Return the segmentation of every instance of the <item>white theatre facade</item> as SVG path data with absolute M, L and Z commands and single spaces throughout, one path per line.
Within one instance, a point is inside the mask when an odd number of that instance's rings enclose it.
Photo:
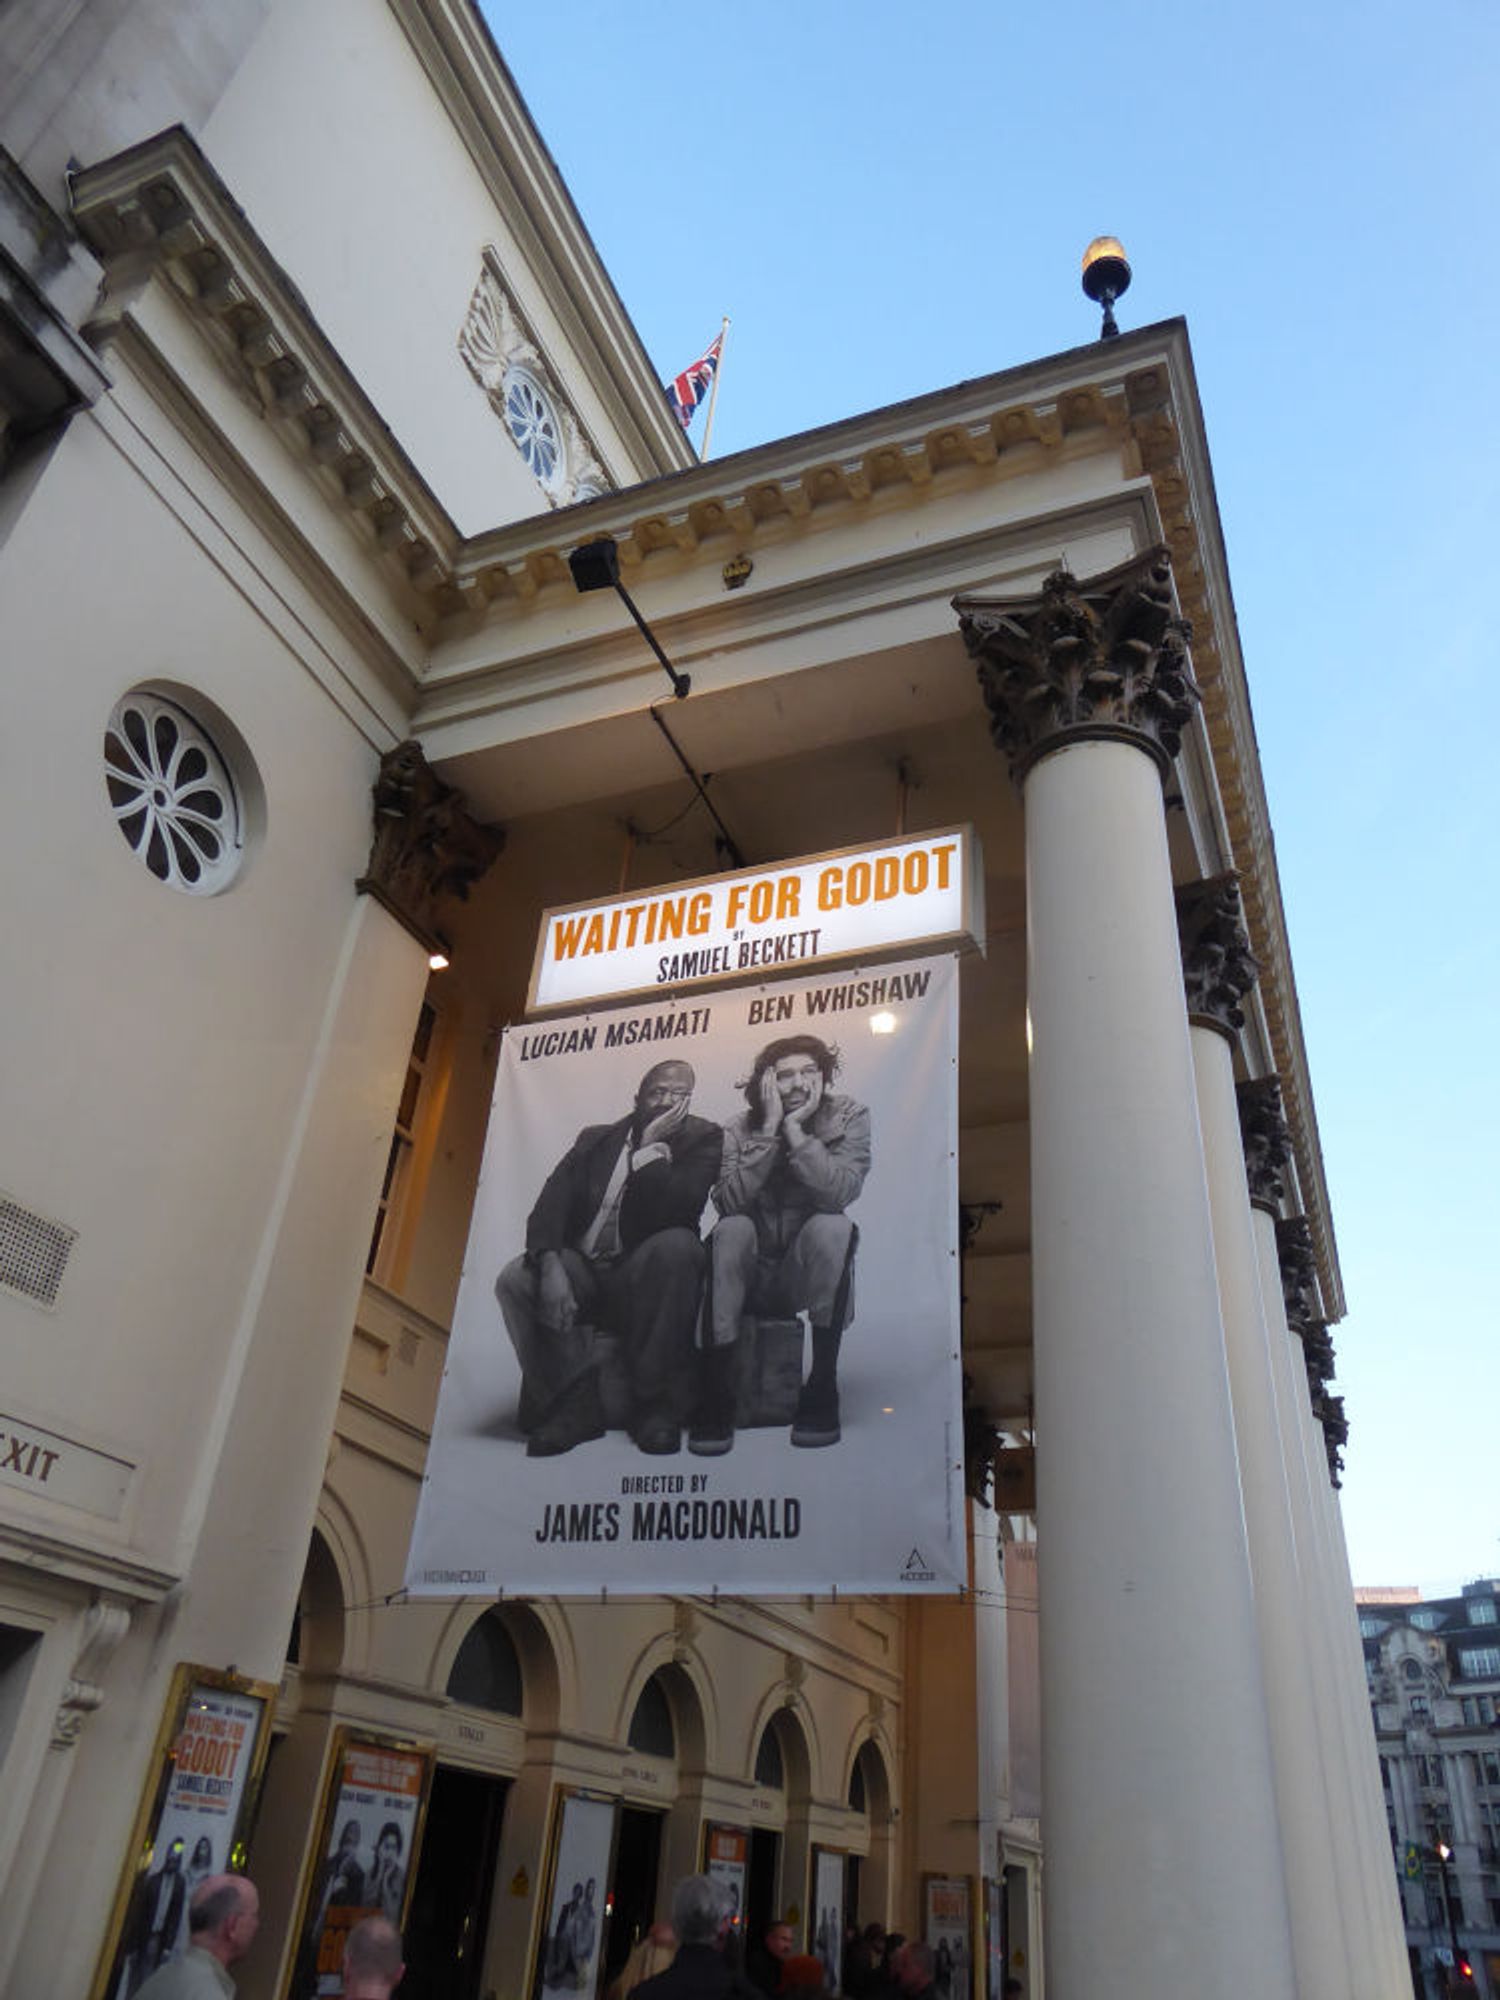
M 1397 2000 L 1408 1980 L 1334 1483 L 1342 1427 L 1326 1331 L 1344 1304 L 1249 701 L 1186 330 L 1171 321 L 701 466 L 507 74 L 468 0 L 250 0 L 53 7 L 25 0 L 0 21 L 0 623 L 8 674 L 0 1170 L 0 1993 L 92 1995 L 125 1932 L 165 1725 L 185 1667 L 264 1691 L 264 1772 L 244 1836 L 267 1919 L 237 1978 L 246 2000 L 287 1992 L 340 1742 L 360 1733 L 424 1753 L 423 1831 L 404 1911 L 421 1992 L 527 2000 L 543 1937 L 560 1798 L 612 1802 L 610 1963 L 704 1855 L 708 1827 L 742 1831 L 750 1919 L 786 1912 L 810 1939 L 819 1858 L 838 1855 L 847 1917 L 920 1933 L 928 1877 L 968 1883 L 973 2000 L 1015 1975 L 1027 1997 L 1292 1994 Z M 984 945 L 962 955 L 958 1100 L 968 1588 L 959 1596 L 406 1599 L 401 1584 L 467 1237 L 501 1030 L 522 1019 L 541 912 L 713 875 L 725 846 L 653 709 L 752 866 L 970 825 L 984 857 Z M 678 702 L 613 591 L 575 592 L 567 556 L 598 538 L 692 694 Z M 902 1479 L 902 1448 L 870 1445 L 870 1480 Z

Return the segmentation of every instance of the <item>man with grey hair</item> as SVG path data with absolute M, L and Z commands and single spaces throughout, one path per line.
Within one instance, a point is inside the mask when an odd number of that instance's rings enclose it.
M 193 1894 L 188 1913 L 189 1942 L 180 1957 L 161 1967 L 137 1990 L 134 2000 L 232 2000 L 236 1989 L 227 1969 L 248 1952 L 260 1921 L 259 1895 L 253 1883 L 243 1876 L 220 1874 L 208 1877 Z
M 405 1971 L 400 1934 L 388 1919 L 380 1915 L 371 1915 L 358 1922 L 348 1934 L 343 1957 L 344 2000 L 387 2000 L 400 1983 Z
M 755 1989 L 741 1978 L 723 1951 L 733 1920 L 732 1898 L 725 1883 L 703 1874 L 683 1878 L 673 1895 L 672 1920 L 680 1944 L 672 1965 L 636 1988 L 631 2000 L 758 2000 Z

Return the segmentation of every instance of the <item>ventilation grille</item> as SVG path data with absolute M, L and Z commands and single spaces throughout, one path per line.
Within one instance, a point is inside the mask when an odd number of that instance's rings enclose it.
M 0 1288 L 12 1292 L 45 1306 L 54 1306 L 77 1232 L 69 1227 L 34 1214 L 0 1192 Z

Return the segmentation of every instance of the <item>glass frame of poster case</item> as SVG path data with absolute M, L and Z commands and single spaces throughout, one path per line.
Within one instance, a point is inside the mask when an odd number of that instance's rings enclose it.
M 572 1785 L 560 1785 L 555 1790 L 551 1813 L 545 1864 L 537 1905 L 537 1924 L 533 1938 L 531 1972 L 527 1992 L 536 2000 L 560 1988 L 547 1978 L 549 1955 L 564 1907 L 557 1897 L 557 1884 L 568 1872 L 561 1867 L 571 1808 L 602 1808 L 609 1812 L 608 1832 L 602 1848 L 603 1858 L 593 1867 L 592 1878 L 597 1885 L 597 1901 L 594 1908 L 595 1932 L 591 1942 L 592 1974 L 585 1984 L 568 1986 L 569 1993 L 588 2000 L 599 1991 L 607 1954 L 608 1913 L 621 1817 L 621 1799 L 610 1793 Z M 591 1878 L 587 1869 L 574 1877 L 580 1883 Z
M 313 2000 L 323 1948 L 323 1927 L 314 1939 L 310 1931 L 321 1881 L 343 1851 L 334 1847 L 334 1832 L 352 1823 L 382 1828 L 391 1809 L 387 1803 L 366 1811 L 366 1801 L 348 1801 L 346 1792 L 383 1789 L 374 1785 L 347 1787 L 342 1780 L 352 1753 L 368 1752 L 378 1758 L 406 1762 L 416 1777 L 416 1803 L 410 1833 L 401 1858 L 404 1869 L 396 1927 L 403 1928 L 420 1859 L 436 1756 L 435 1744 L 359 1726 L 340 1725 L 331 1735 L 313 1838 L 305 1855 L 292 1935 L 295 1941 L 279 1988 L 284 2000 Z M 377 1830 L 371 1834 L 372 1851 L 378 1859 L 383 1833 Z M 357 1906 L 362 1902 L 365 1870 L 361 1872 L 361 1895 L 350 1900 Z M 373 1913 L 378 1906 L 371 1903 L 361 1914 Z M 340 1955 L 338 1991 L 343 1987 Z
M 127 1978 L 133 1948 L 129 1938 L 130 1918 L 151 1868 L 176 1779 L 185 1785 L 193 1777 L 232 1788 L 216 1811 L 228 1835 L 222 1855 L 215 1856 L 215 1872 L 243 1869 L 249 1831 L 254 1821 L 271 1740 L 270 1723 L 277 1685 L 184 1661 L 174 1669 L 93 1983 L 90 2000 L 119 2000 L 134 1988 Z M 208 1719 L 214 1707 L 247 1711 L 242 1720 L 253 1732 L 246 1757 L 239 1756 L 244 1734 L 234 1741 L 233 1775 L 226 1775 L 221 1750 L 199 1770 L 186 1769 L 184 1748 L 190 1734 L 207 1745 L 214 1741 L 206 1729 L 188 1730 L 189 1719 L 198 1714 Z
M 935 1973 L 934 2000 L 976 2000 L 981 1990 L 977 1985 L 976 1946 L 977 1942 L 975 1880 L 973 1876 L 925 1872 L 922 1878 L 923 1941 L 937 1952 L 936 1932 L 945 1931 L 962 1936 L 966 1958 L 963 1983 L 954 1982 L 951 1974 L 946 1990 Z M 961 1920 L 939 1920 L 936 1913 L 937 1892 L 961 1892 L 963 1909 Z

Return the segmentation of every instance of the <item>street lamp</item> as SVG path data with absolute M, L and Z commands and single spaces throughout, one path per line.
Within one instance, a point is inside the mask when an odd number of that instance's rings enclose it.
M 1082 263 L 1082 287 L 1089 298 L 1102 307 L 1101 339 L 1118 338 L 1119 329 L 1113 313 L 1114 304 L 1129 286 L 1132 274 L 1121 243 L 1113 237 L 1101 236 L 1092 240 L 1084 253 Z

